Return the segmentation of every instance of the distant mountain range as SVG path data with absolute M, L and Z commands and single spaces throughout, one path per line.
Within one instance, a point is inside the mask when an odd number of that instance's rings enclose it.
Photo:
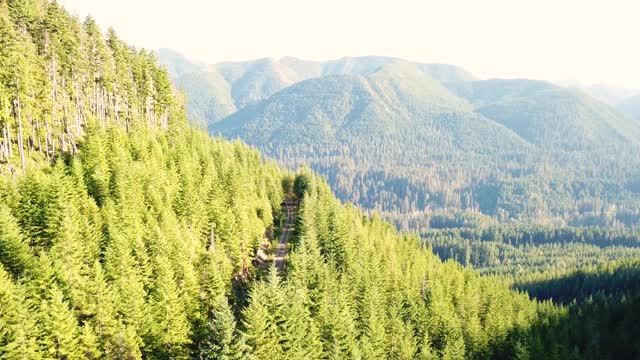
M 156 54 L 160 63 L 165 65 L 178 87 L 186 91 L 189 96 L 187 106 L 191 119 L 209 124 L 217 121 L 248 105 L 256 103 L 291 85 L 309 79 L 335 75 L 357 75 L 369 73 L 383 65 L 398 61 L 394 58 L 373 56 L 356 58 L 347 57 L 332 61 L 324 62 L 302 60 L 292 57 L 286 57 L 279 60 L 268 58 L 244 62 L 226 62 L 210 65 L 192 62 L 182 55 L 167 49 L 161 49 Z M 454 66 L 443 64 L 415 64 L 423 71 L 439 81 L 446 82 L 476 80 L 471 73 Z
M 589 85 L 585 85 L 574 83 L 565 83 L 563 85 L 583 92 L 615 108 L 622 113 L 636 120 L 640 121 L 640 90 L 620 86 L 599 84 Z
M 640 94 L 627 98 L 621 102 L 616 106 L 618 110 L 630 117 L 639 121 L 640 123 Z
M 569 223 L 574 225 L 632 223 L 640 203 L 640 125 L 637 100 L 631 97 L 620 103 L 620 110 L 593 97 L 582 89 L 527 79 L 506 80 L 502 79 L 479 80 L 466 70 L 446 64 L 423 64 L 387 57 L 348 57 L 326 62 L 306 61 L 290 57 L 208 65 L 191 63 L 178 54 L 164 50 L 157 53 L 160 63 L 165 63 L 177 85 L 186 92 L 189 117 L 208 128 L 211 134 L 242 139 L 288 166 L 295 167 L 305 164 L 324 174 L 342 199 L 382 213 L 404 226 L 413 227 L 427 226 L 429 215 L 439 210 L 477 212 L 504 221 Z

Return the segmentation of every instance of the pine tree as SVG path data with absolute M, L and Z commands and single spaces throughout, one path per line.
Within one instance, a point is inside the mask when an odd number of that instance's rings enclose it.
M 154 277 L 153 288 L 150 292 L 151 321 L 148 325 L 148 333 L 147 342 L 152 346 L 150 350 L 157 354 L 162 354 L 169 358 L 180 358 L 187 357 L 186 346 L 189 341 L 189 329 L 183 304 L 180 300 L 179 294 L 177 290 L 173 272 L 167 258 L 158 254 L 154 260 Z
M 323 294 L 319 307 L 317 316 L 320 330 L 324 356 L 333 359 L 339 359 L 344 358 L 357 359 L 361 358 L 361 354 L 356 337 L 357 333 L 356 326 L 344 283 L 340 283 L 340 285 L 333 284 L 334 287 L 328 292 Z
M 431 342 L 429 338 L 428 333 L 425 332 L 419 342 L 418 347 L 418 351 L 415 358 L 422 360 L 434 360 L 439 358 L 436 351 L 431 347 Z
M 389 307 L 389 320 L 387 328 L 387 333 L 389 338 L 389 348 L 387 352 L 392 359 L 413 359 L 417 352 L 417 346 L 412 327 L 404 322 L 401 316 L 400 302 L 399 302 Z
M 49 290 L 49 300 L 41 307 L 42 327 L 42 332 L 40 345 L 49 357 L 60 359 L 64 358 L 73 359 L 81 358 L 81 352 L 78 345 L 78 338 L 80 334 L 77 321 L 64 298 L 62 293 L 58 288 L 54 287 Z
M 465 359 L 465 347 L 464 342 L 462 338 L 458 338 L 448 342 L 442 352 L 442 360 L 461 360 Z
M 86 326 L 82 326 L 80 332 L 79 342 L 81 357 L 85 359 L 98 359 L 101 357 L 101 353 L 98 347 L 98 342 L 99 340 L 96 335 L 90 327 Z
M 220 296 L 218 305 L 209 324 L 210 338 L 198 348 L 199 357 L 206 359 L 235 360 L 244 359 L 249 357 L 249 347 L 247 346 L 245 336 L 237 331 L 235 318 L 225 298 Z
M 120 359 L 124 359 L 129 360 L 142 359 L 142 354 L 139 345 L 139 337 L 135 329 L 132 328 L 125 325 L 122 325 L 120 330 L 113 341 L 113 345 L 106 353 L 107 358 Z
M 95 261 L 90 273 L 87 290 L 88 305 L 85 310 L 85 314 L 92 317 L 93 331 L 89 332 L 95 334 L 102 352 L 108 353 L 108 349 L 112 348 L 115 337 L 119 330 L 116 318 L 116 306 L 114 299 L 113 291 L 106 281 L 104 272 L 102 266 L 99 261 Z
M 22 276 L 25 272 L 34 267 L 34 261 L 31 252 L 28 246 L 25 242 L 20 232 L 20 229 L 15 218 L 11 214 L 9 209 L 4 205 L 0 205 L 0 263 L 16 278 Z
M 34 317 L 29 308 L 29 303 L 25 303 L 25 293 L 19 285 L 14 284 L 7 272 L 0 265 L 0 358 L 14 360 L 23 359 L 42 359 L 37 342 L 37 325 Z
M 275 266 L 270 268 L 269 283 L 260 283 L 252 290 L 250 302 L 249 306 L 243 311 L 245 332 L 247 339 L 247 344 L 252 348 L 252 355 L 259 359 L 268 359 L 281 358 L 284 354 L 282 346 L 282 335 L 281 331 L 284 320 L 282 313 L 285 302 Z
M 286 358 L 291 359 L 321 359 L 322 343 L 320 342 L 319 331 L 309 311 L 309 300 L 306 294 L 306 289 L 291 288 L 289 291 L 287 309 L 285 316 L 285 321 L 281 331 L 284 337 L 283 350 Z

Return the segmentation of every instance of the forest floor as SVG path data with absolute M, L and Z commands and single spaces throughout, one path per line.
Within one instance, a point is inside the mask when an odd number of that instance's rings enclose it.
M 291 234 L 295 228 L 295 209 L 294 202 L 289 199 L 285 199 L 285 210 L 287 214 L 286 222 L 282 229 L 282 232 L 277 245 L 276 248 L 273 260 L 279 272 L 282 272 L 286 263 L 288 247 L 289 238 Z

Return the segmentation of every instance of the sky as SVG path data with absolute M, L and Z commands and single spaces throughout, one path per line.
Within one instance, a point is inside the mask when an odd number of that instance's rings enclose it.
M 587 84 L 604 83 L 640 88 L 640 0 L 389 0 L 385 1 L 371 0 L 183 0 L 179 1 L 153 0 L 58 0 L 66 9 L 83 18 L 90 13 L 105 30 L 110 26 L 128 43 L 149 49 L 168 48 L 178 51 L 190 58 L 208 63 L 288 56 L 311 60 L 326 60 L 346 56 L 377 55 L 397 57 L 419 62 L 446 63 L 460 66 L 483 78 L 529 78 L 556 81 L 576 81 Z

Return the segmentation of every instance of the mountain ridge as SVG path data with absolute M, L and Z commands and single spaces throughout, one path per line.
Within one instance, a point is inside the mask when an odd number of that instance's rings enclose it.
M 201 79 L 189 73 L 189 69 L 201 77 L 214 77 L 223 76 L 231 92 L 218 95 L 227 99 L 232 97 L 236 109 L 258 102 L 289 86 L 308 79 L 334 75 L 353 75 L 370 73 L 384 65 L 395 62 L 409 62 L 397 58 L 378 56 L 347 57 L 326 61 L 305 60 L 290 56 L 286 56 L 278 59 L 268 57 L 249 61 L 237 61 L 223 62 L 207 65 L 196 63 L 187 67 L 188 58 L 167 50 L 157 52 L 158 61 L 167 67 L 178 87 L 198 98 L 204 97 L 208 93 L 215 93 L 215 90 L 207 89 Z M 465 70 L 452 65 L 442 64 L 426 64 L 411 62 L 438 81 L 458 81 L 476 79 L 473 75 Z M 188 109 L 197 120 L 208 124 L 221 120 L 224 116 L 231 115 L 230 108 L 225 101 L 221 104 L 200 102 L 191 105 Z M 210 86 L 218 88 L 224 87 L 219 82 Z
M 480 80 L 462 69 L 441 64 L 421 64 L 389 57 L 371 56 L 367 57 L 346 57 L 325 62 L 309 61 L 288 57 L 250 62 L 221 63 L 227 80 L 236 84 L 236 95 L 227 93 L 221 98 L 243 101 L 245 105 L 219 113 L 226 116 L 205 123 L 212 134 L 245 140 L 288 167 L 307 165 L 326 176 L 340 198 L 404 223 L 409 214 L 419 214 L 426 220 L 435 209 L 478 210 L 499 220 L 525 222 L 549 219 L 555 223 L 588 224 L 595 203 L 600 214 L 606 213 L 599 207 L 615 207 L 616 216 L 605 221 L 611 224 L 621 221 L 628 225 L 637 209 L 635 185 L 640 177 L 633 154 L 639 152 L 640 124 L 581 91 L 558 86 L 546 81 L 523 79 L 498 79 Z M 530 203 L 532 198 L 539 199 L 534 207 Z

